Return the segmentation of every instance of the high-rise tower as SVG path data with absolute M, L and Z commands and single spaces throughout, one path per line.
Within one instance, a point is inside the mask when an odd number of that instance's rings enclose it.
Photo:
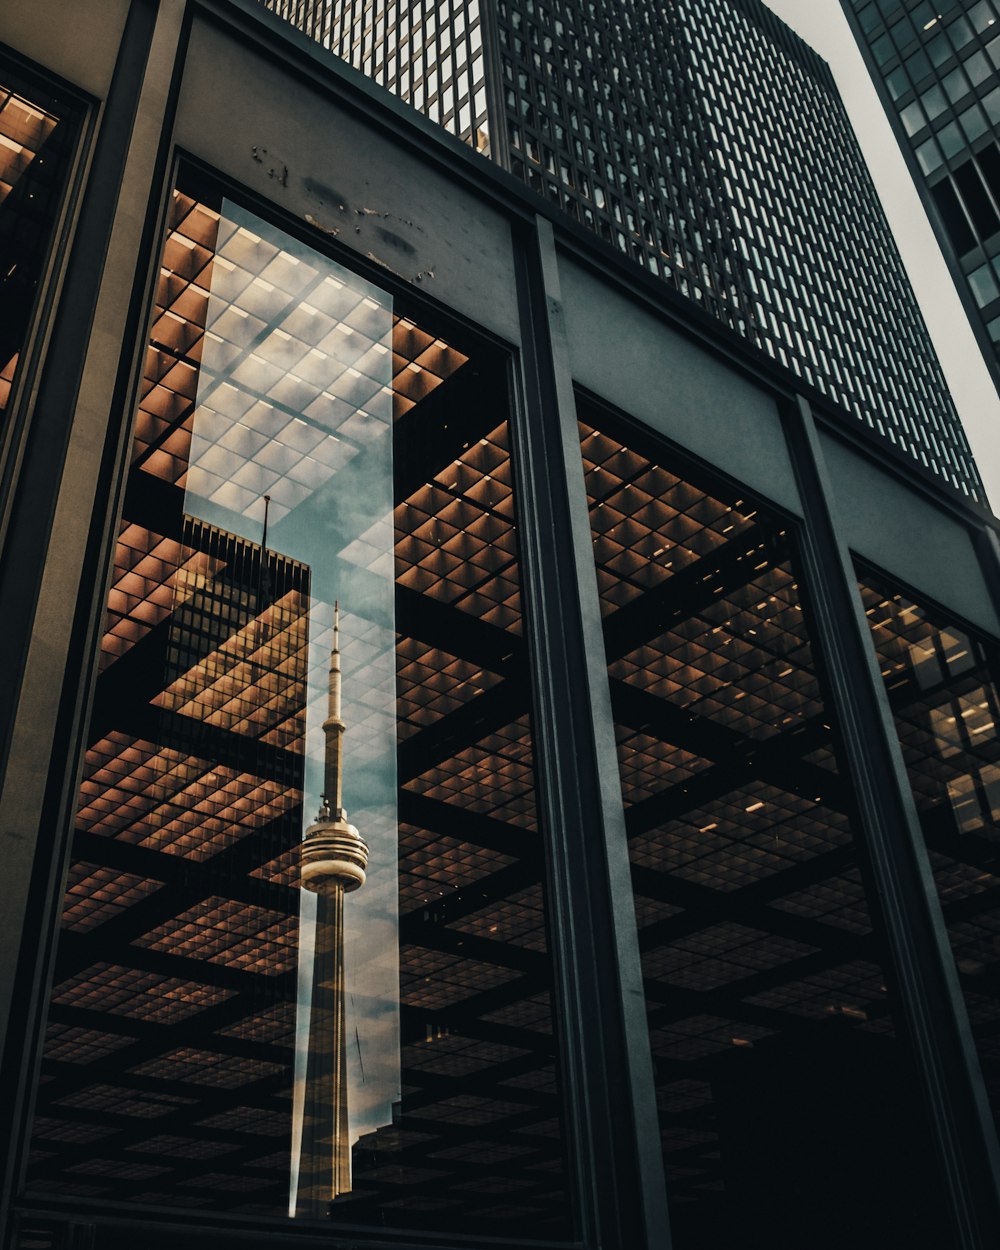
M 841 0 L 943 252 L 994 383 L 1000 388 L 1000 90 L 1000 6 L 993 0 L 908 0 Z
M 759 0 L 674 0 L 663 6 L 644 0 L 559 0 L 543 5 L 533 0 L 316 0 L 261 2 L 492 159 L 823 395 L 884 443 L 972 498 L 983 498 L 978 473 L 895 245 L 827 64 Z
M 301 884 L 318 895 L 317 902 L 302 1131 L 296 1204 L 296 1214 L 322 1216 L 334 1198 L 351 1190 L 351 1144 L 349 1132 L 345 1013 L 344 936 L 344 896 L 365 884 L 369 852 L 357 829 L 348 822 L 342 799 L 342 742 L 345 726 L 342 716 L 339 635 L 339 605 L 334 606 L 334 638 L 330 664 L 328 714 L 323 726 L 326 741 L 323 803 L 313 824 L 307 829 L 301 850 Z

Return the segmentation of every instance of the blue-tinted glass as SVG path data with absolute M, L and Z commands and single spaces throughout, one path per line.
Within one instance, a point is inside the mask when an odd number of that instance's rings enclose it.
M 971 79 L 973 86 L 977 86 L 986 81 L 991 75 L 993 71 L 984 52 L 978 51 L 964 62 L 964 69 Z
M 894 54 L 894 49 L 891 41 L 887 35 L 883 35 L 872 43 L 872 51 L 878 65 L 884 65 Z
M 892 25 L 889 32 L 896 46 L 902 49 L 912 42 L 914 35 L 913 27 L 907 19 L 903 18 Z
M 921 99 L 929 120 L 935 120 L 947 107 L 947 102 L 940 86 L 934 85 L 922 94 Z
M 983 307 L 991 302 L 1000 295 L 1000 288 L 992 269 L 987 263 L 968 275 L 968 280 L 973 293 L 979 307 Z
M 986 46 L 986 51 L 994 66 L 1000 67 L 1000 36 L 992 39 Z
M 922 0 L 910 14 L 912 22 L 918 31 L 923 30 L 927 24 L 935 20 L 937 15 L 934 8 L 929 0 Z
M 940 167 L 942 163 L 942 157 L 934 139 L 929 139 L 914 151 L 922 171 L 926 174 L 930 174 Z
M 903 126 L 908 136 L 913 136 L 927 124 L 921 106 L 917 100 L 902 109 L 900 115 Z
M 944 34 L 938 34 L 925 45 L 928 54 L 933 65 L 937 67 L 943 64 L 951 56 L 951 48 Z
M 946 158 L 950 158 L 957 154 L 965 145 L 965 140 L 956 122 L 951 122 L 938 132 L 937 137 Z
M 985 110 L 992 126 L 1000 126 L 1000 87 L 996 88 L 983 98 L 982 103 Z
M 916 83 L 931 73 L 931 67 L 925 52 L 921 50 L 910 56 L 904 63 L 912 81 Z
M 1000 343 L 1000 317 L 997 317 L 988 323 L 987 328 L 989 334 L 992 340 L 996 343 Z
M 950 101 L 954 103 L 968 93 L 970 89 L 968 81 L 962 69 L 957 68 L 946 76 L 942 81 L 943 88 Z
M 910 89 L 910 81 L 903 67 L 897 67 L 888 73 L 885 77 L 886 84 L 893 100 L 898 99 Z
M 874 4 L 870 4 L 861 10 L 858 15 L 861 26 L 864 32 L 868 33 L 881 22 L 881 18 Z
M 970 144 L 987 131 L 987 121 L 978 105 L 974 105 L 959 116 L 960 123 Z
M 954 48 L 959 49 L 967 44 L 973 37 L 973 30 L 965 16 L 953 20 L 946 29 Z
M 988 0 L 980 0 L 969 12 L 969 17 L 975 30 L 981 33 L 996 24 L 996 14 L 993 7 Z

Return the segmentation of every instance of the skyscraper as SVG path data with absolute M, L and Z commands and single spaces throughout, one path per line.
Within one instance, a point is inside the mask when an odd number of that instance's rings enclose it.
M 5 851 L 0 933 L 0 1243 L 14 1250 L 340 1246 L 595 1250 L 995 1248 L 1000 1244 L 1000 948 L 1000 520 L 890 446 L 828 395 L 486 159 L 252 0 L 102 5 L 40 0 L 0 7 L 0 79 L 55 127 L 14 160 L 56 188 L 18 309 L 22 330 L 0 439 L 0 823 Z M 366 873 L 339 919 L 304 885 L 313 851 L 334 895 Z M 31 183 L 0 205 L 3 229 L 40 203 Z M 312 1039 L 312 1138 L 303 1131 Z
M 841 0 L 943 252 L 993 380 L 1000 387 L 1000 80 L 1000 6 L 992 0 L 907 0 Z
M 349 825 L 343 803 L 343 732 L 339 630 L 339 605 L 335 605 L 333 647 L 330 664 L 328 714 L 323 726 L 325 738 L 325 773 L 323 803 L 315 822 L 308 829 L 301 848 L 302 886 L 318 895 L 313 954 L 312 989 L 309 1006 L 309 1039 L 306 1060 L 302 1134 L 296 1212 L 323 1215 L 331 1200 L 351 1190 L 351 1156 L 346 1049 L 344 949 L 344 896 L 365 884 L 369 850 L 353 825 Z
M 973 498 L 982 498 L 976 469 L 896 248 L 827 64 L 758 0 L 678 0 L 666 7 L 639 0 L 478 1 L 320 0 L 312 4 L 262 0 L 268 6 L 492 159 L 829 399 L 891 446 Z

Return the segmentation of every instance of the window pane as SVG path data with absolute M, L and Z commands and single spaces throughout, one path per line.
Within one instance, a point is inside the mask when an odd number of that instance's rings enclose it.
M 928 174 L 934 172 L 942 163 L 942 157 L 939 149 L 934 139 L 928 139 L 914 151 L 919 164 L 924 173 Z
M 885 78 L 886 83 L 893 100 L 898 99 L 910 89 L 910 82 L 905 71 L 902 67 L 897 67 L 888 73 Z
M 976 52 L 963 63 L 964 67 L 972 82 L 973 86 L 978 86 L 989 78 L 993 71 L 984 52 Z
M 966 142 L 956 122 L 950 122 L 937 133 L 937 138 L 946 158 L 951 158 L 966 146 Z
M 64 184 L 75 131 L 75 120 L 69 108 L 39 92 L 14 86 L 11 81 L 0 82 L 0 307 L 4 311 L 0 323 L 0 430 L 10 402 L 13 384 L 41 277 Z
M 950 46 L 944 34 L 939 34 L 929 41 L 925 47 L 933 65 L 937 68 L 947 61 L 952 54 Z
M 862 28 L 866 33 L 871 31 L 882 20 L 874 4 L 869 4 L 859 12 L 859 18 Z
M 790 537 L 780 521 L 734 488 L 700 485 L 680 471 L 654 437 L 593 411 L 581 433 L 627 829 L 672 1222 L 677 1250 L 741 1245 L 881 1247 L 924 1237 L 923 1219 L 939 1228 L 935 1200 L 926 1190 L 931 1153 L 906 1047 L 896 1031 L 890 986 L 854 833 L 850 787 L 837 761 L 836 736 L 809 635 Z M 927 1202 L 919 1216 L 911 1205 L 917 1193 Z
M 972 29 L 966 17 L 960 17 L 952 21 L 946 29 L 953 46 L 956 50 L 965 46 L 973 37 Z
M 989 265 L 984 265 L 968 275 L 968 279 L 979 307 L 983 307 L 997 298 L 1000 294 L 995 277 Z
M 901 111 L 900 116 L 907 135 L 911 136 L 923 128 L 926 124 L 926 120 L 919 102 L 915 101 Z
M 338 1220 L 352 1224 L 511 1233 L 527 1225 L 566 1234 L 540 832 L 537 828 L 503 355 L 403 314 L 383 290 L 209 189 L 174 195 L 117 548 L 66 899 L 35 1128 L 30 1192 Z
M 929 119 L 933 121 L 944 112 L 947 107 L 947 102 L 940 87 L 934 86 L 923 93 L 921 99 Z
M 979 0 L 969 11 L 969 17 L 975 30 L 981 33 L 996 25 L 996 15 L 993 7 L 989 0 Z
M 893 24 L 890 28 L 889 33 L 897 47 L 902 49 L 914 39 L 914 31 L 912 25 L 908 19 L 904 18 Z
M 1000 998 L 997 991 L 1000 952 L 995 937 L 1000 918 L 996 900 L 1000 879 L 1000 824 L 1000 739 L 997 727 L 1000 704 L 994 675 L 997 655 L 960 625 L 871 573 L 861 576 L 861 589 L 914 795 L 994 1114 L 1000 1114 L 1000 1056 L 996 1044 Z
M 970 88 L 968 80 L 962 68 L 957 68 L 946 76 L 942 81 L 943 88 L 950 101 L 954 102 L 960 99 L 969 92 Z
M 872 44 L 872 51 L 878 65 L 883 65 L 895 55 L 895 51 L 888 35 L 884 35 L 876 39 Z
M 906 68 L 912 81 L 916 84 L 930 72 L 930 66 L 926 53 L 921 50 L 910 56 L 905 62 Z
M 924 30 L 931 23 L 936 19 L 936 12 L 930 0 L 921 0 L 913 10 L 910 15 L 915 27 L 920 31 Z

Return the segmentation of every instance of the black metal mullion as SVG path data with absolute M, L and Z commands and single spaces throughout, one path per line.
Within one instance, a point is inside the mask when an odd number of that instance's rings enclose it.
M 932 1128 L 936 1136 L 958 1240 L 963 1250 L 986 1250 L 1000 1244 L 1000 1152 L 963 999 L 898 738 L 848 547 L 838 528 L 832 490 L 815 421 L 808 403 L 801 398 L 785 414 L 785 430 L 803 504 L 802 556 L 841 727 L 841 734 L 894 968 L 898 992 L 919 1069 Z
M 528 641 L 533 684 L 533 725 L 541 811 L 547 836 L 549 921 L 554 953 L 564 1096 L 580 1236 L 587 1247 L 664 1250 L 670 1245 L 636 936 L 595 579 L 585 499 L 576 420 L 561 329 L 552 227 L 538 218 L 534 228 L 515 238 L 515 262 L 522 333 L 522 406 L 511 423 Z M 611 741 L 610 758 L 598 748 Z

